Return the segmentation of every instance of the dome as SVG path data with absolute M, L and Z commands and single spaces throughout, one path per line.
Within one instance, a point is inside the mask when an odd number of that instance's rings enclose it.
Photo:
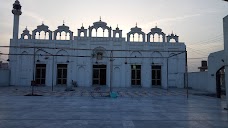
M 98 22 L 94 22 L 93 25 L 96 26 L 102 27 L 103 26 L 107 26 L 107 23 L 102 21 L 101 22 L 101 17 L 100 20 Z
M 156 28 L 152 28 L 151 31 L 151 32 L 160 33 L 162 32 L 162 29 L 161 29 L 156 26 L 154 27 Z
M 137 26 L 133 28 L 131 28 L 132 33 L 133 32 L 141 32 L 142 30 L 143 29 L 139 28 Z
M 45 26 L 42 22 L 42 25 L 37 26 L 37 30 L 38 29 L 48 30 L 49 27 L 46 25 Z
M 93 25 L 96 26 L 107 26 L 107 23 L 106 22 L 98 21 L 99 22 L 94 22 Z
M 27 26 L 24 31 L 23 29 L 23 33 L 29 33 L 29 29 L 28 31 Z
M 66 27 L 64 23 L 62 26 L 58 26 L 58 30 L 69 30 L 69 27 L 67 25 Z
M 22 6 L 21 6 L 19 1 L 17 0 L 16 0 L 14 4 L 13 5 L 13 9 L 18 10 L 20 10 Z

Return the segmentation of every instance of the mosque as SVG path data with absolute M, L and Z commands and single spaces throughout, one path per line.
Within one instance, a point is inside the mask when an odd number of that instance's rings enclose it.
M 77 30 L 77 34 L 73 33 L 69 27 L 64 23 L 55 30 L 50 30 L 48 26 L 43 23 L 30 32 L 27 27 L 19 37 L 19 18 L 22 13 L 20 2 L 16 0 L 13 6 L 12 12 L 14 16 L 13 29 L 13 37 L 10 41 L 9 64 L 11 73 L 10 80 L 10 85 L 23 86 L 30 86 L 32 83 L 38 86 L 70 86 L 77 81 L 77 86 L 88 87 L 96 86 L 119 87 L 146 87 L 144 88 L 158 87 L 166 89 L 170 87 L 184 88 L 185 86 L 187 68 L 186 53 L 186 46 L 183 42 L 179 42 L 179 37 L 175 34 L 166 35 L 160 28 L 156 27 L 146 34 L 137 24 L 127 34 L 127 38 L 123 37 L 121 29 L 117 26 L 117 28 L 113 29 L 105 22 L 100 19 L 87 28 L 83 26 Z M 100 37 L 98 33 L 104 33 L 100 35 Z

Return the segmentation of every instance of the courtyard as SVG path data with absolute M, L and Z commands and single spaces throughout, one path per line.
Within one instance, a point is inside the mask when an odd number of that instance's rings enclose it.
M 157 88 L 113 88 L 113 91 L 118 94 L 118 98 L 111 98 L 107 96 L 108 92 L 108 88 L 102 88 L 99 90 L 94 90 L 94 88 L 74 88 L 74 91 L 63 91 L 66 89 L 62 87 L 55 87 L 52 92 L 50 87 L 34 87 L 34 94 L 38 94 L 43 96 L 23 96 L 31 93 L 31 87 L 0 87 L 0 127 L 3 128 L 169 128 L 227 128 L 228 124 L 228 115 L 224 107 L 226 107 L 226 103 L 224 98 L 218 99 L 214 97 L 202 95 L 204 92 L 189 90 L 189 96 L 187 99 L 186 90 L 184 89 L 170 89 L 166 90 Z

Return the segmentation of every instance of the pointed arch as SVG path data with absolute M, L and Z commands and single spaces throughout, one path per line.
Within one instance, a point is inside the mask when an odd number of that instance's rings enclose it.
M 69 58 L 69 53 L 65 50 L 61 49 L 63 50 L 59 50 L 56 54 L 56 60 L 57 62 L 66 63 L 66 62 L 70 60 L 68 60 Z
M 138 51 L 133 51 L 130 55 L 131 59 L 130 57 L 130 63 L 135 64 L 141 64 L 143 59 L 142 58 L 142 53 Z
M 157 52 L 153 52 L 151 56 L 152 56 L 152 64 L 162 64 L 163 60 L 163 57 L 161 53 L 156 51 Z

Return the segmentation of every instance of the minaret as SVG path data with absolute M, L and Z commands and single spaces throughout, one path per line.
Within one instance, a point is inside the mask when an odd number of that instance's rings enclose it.
M 13 29 L 13 39 L 18 39 L 19 27 L 19 17 L 22 13 L 21 10 L 21 6 L 19 1 L 17 0 L 16 0 L 14 4 L 13 5 L 12 13 L 14 14 L 14 18 Z

